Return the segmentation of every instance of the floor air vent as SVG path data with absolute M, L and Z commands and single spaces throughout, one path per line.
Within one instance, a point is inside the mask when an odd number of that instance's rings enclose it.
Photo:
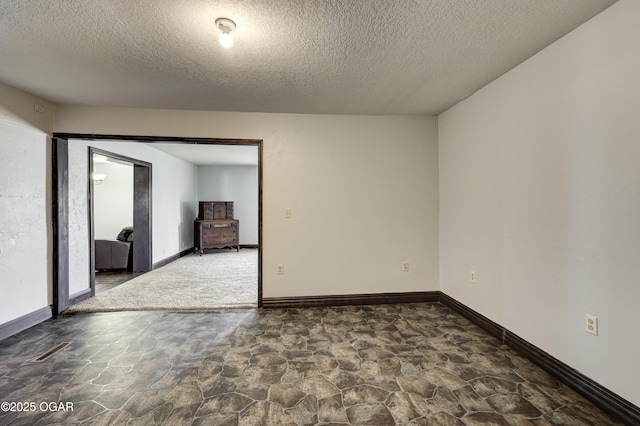
M 69 345 L 70 345 L 71 342 L 64 342 L 60 344 L 51 349 L 34 360 L 37 361 L 43 361 L 45 360 L 57 352 Z

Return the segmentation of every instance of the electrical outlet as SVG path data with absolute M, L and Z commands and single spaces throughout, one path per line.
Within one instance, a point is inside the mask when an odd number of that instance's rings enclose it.
M 586 330 L 587 332 L 597 336 L 598 334 L 598 322 L 597 317 L 594 316 L 589 314 L 585 314 L 585 324 Z
M 285 208 L 285 218 L 291 218 L 292 213 L 291 212 L 291 208 Z
M 409 262 L 407 261 L 403 261 L 402 266 L 403 273 L 404 272 L 408 272 L 409 270 Z
M 283 275 L 284 273 L 284 266 L 282 264 L 278 264 L 277 267 L 277 274 L 279 275 Z
M 470 282 L 472 283 L 476 283 L 476 272 L 474 271 L 470 271 Z

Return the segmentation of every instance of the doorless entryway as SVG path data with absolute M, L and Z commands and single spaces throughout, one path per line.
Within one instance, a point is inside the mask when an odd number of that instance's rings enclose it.
M 73 185 L 78 186 L 76 177 L 70 176 L 69 147 L 74 148 L 74 142 L 88 144 L 90 140 L 99 142 L 100 148 L 92 148 L 88 153 L 101 152 L 105 154 L 114 154 L 109 151 L 110 142 L 129 142 L 145 144 L 151 147 L 169 144 L 178 146 L 185 145 L 196 146 L 225 145 L 231 147 L 255 147 L 257 154 L 257 242 L 258 259 L 257 276 L 257 305 L 262 307 L 262 140 L 217 139 L 209 138 L 187 138 L 81 134 L 53 134 L 53 145 L 54 245 L 54 313 L 59 314 L 73 304 L 94 294 L 93 283 L 86 293 L 73 292 L 73 267 L 78 262 L 75 256 L 78 249 L 73 247 L 76 236 L 71 239 L 76 227 L 70 220 L 70 215 L 77 215 L 70 192 Z M 140 248 L 140 252 L 134 253 L 134 267 L 144 269 L 144 263 L 151 264 L 151 201 L 153 197 L 151 191 L 151 164 L 140 161 L 132 157 L 120 156 L 122 160 L 133 161 L 136 191 L 136 217 L 149 217 L 147 224 L 134 219 L 137 241 L 139 229 L 142 233 L 141 238 L 148 238 L 150 243 L 146 252 Z M 155 257 L 163 260 L 149 268 L 161 266 L 180 256 L 171 256 L 162 249 Z M 181 238 L 185 237 L 186 228 L 193 219 L 188 210 L 183 216 L 183 229 L 179 231 Z M 86 239 L 93 242 L 93 230 L 89 225 L 90 229 Z M 87 196 L 91 199 L 91 185 L 87 182 Z M 89 268 L 93 268 L 94 252 L 92 254 Z M 90 164 L 87 180 L 93 175 Z M 153 238 L 161 238 L 163 234 L 157 235 Z M 170 258 L 162 257 L 165 253 Z M 146 237 L 144 229 L 148 229 Z

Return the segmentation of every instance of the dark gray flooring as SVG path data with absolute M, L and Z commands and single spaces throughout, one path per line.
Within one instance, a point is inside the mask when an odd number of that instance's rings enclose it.
M 93 425 L 139 425 L 310 425 L 314 424 L 415 425 L 610 425 L 619 424 L 591 404 L 469 322 L 438 303 L 283 310 L 233 310 L 209 312 L 133 312 L 81 314 L 53 319 L 0 342 L 0 401 L 14 402 L 12 408 L 24 411 L 0 411 L 0 425 L 82 424 Z M 34 360 L 63 341 L 70 344 L 43 361 Z M 74 411 L 51 411 L 63 407 Z

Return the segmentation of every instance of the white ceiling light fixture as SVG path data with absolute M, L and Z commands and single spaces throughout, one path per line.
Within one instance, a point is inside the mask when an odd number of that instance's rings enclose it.
M 218 18 L 215 22 L 216 26 L 219 28 L 222 33 L 219 40 L 221 45 L 225 48 L 230 48 L 234 45 L 234 41 L 230 33 L 237 28 L 235 22 L 227 18 Z

